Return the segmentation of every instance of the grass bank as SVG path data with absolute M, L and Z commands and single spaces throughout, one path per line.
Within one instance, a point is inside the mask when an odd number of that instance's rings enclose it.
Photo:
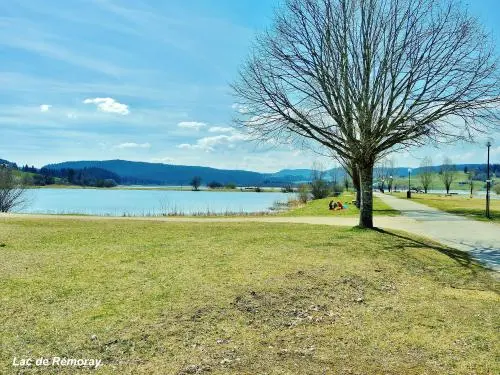
M 355 205 L 351 203 L 355 198 L 354 193 L 346 192 L 338 197 L 332 197 L 310 201 L 307 204 L 292 208 L 280 214 L 283 216 L 321 216 L 344 217 L 352 217 L 359 216 L 359 210 Z M 374 196 L 373 213 L 375 215 L 382 215 L 395 216 L 399 215 L 399 211 L 393 209 L 378 198 Z M 348 208 L 343 210 L 329 210 L 329 202 L 332 200 L 348 204 Z
M 407 235 L 321 226 L 257 223 L 172 223 L 133 221 L 31 219 L 0 219 L 1 350 L 0 373 L 74 374 L 77 370 L 71 367 L 15 369 L 11 366 L 13 358 L 40 357 L 98 358 L 104 362 L 95 374 L 315 374 L 330 373 L 373 374 L 492 374 L 500 371 L 495 355 L 498 351 L 498 286 L 486 271 L 472 263 L 464 254 Z
M 500 200 L 490 200 L 490 211 L 492 219 L 487 219 L 485 216 L 485 198 L 470 198 L 467 196 L 454 195 L 450 196 L 439 194 L 420 194 L 412 193 L 412 200 L 441 210 L 446 212 L 469 217 L 473 219 L 485 221 L 492 221 L 500 223 Z M 394 193 L 393 195 L 406 199 L 406 193 Z

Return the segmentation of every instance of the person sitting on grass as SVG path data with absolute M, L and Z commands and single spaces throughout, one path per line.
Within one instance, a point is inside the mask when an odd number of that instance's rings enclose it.
M 337 203 L 335 203 L 332 199 L 329 203 L 329 210 L 335 210 L 337 207 Z
M 338 210 L 342 210 L 344 208 L 341 202 L 339 200 L 336 204 L 336 209 Z

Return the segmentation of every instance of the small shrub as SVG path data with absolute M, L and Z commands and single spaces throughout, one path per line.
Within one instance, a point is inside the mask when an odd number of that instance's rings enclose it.
M 493 190 L 497 193 L 495 194 L 499 194 L 500 196 L 500 182 L 498 182 L 494 185 Z
M 221 183 L 216 181 L 212 181 L 206 185 L 211 189 L 218 189 L 223 187 L 225 186 Z
M 311 182 L 311 192 L 313 200 L 320 199 L 322 199 L 328 197 L 330 193 L 330 189 L 329 185 L 325 180 L 321 179 L 316 179 Z
M 298 199 L 301 203 L 306 204 L 309 199 L 309 189 L 308 185 L 304 184 L 301 184 L 298 189 Z
M 345 186 L 339 183 L 336 183 L 332 185 L 332 195 L 335 197 L 339 196 L 343 193 Z

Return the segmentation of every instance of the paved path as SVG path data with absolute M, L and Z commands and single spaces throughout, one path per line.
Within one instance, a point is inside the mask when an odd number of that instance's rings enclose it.
M 468 252 L 476 259 L 486 264 L 491 268 L 500 271 L 500 225 L 496 224 L 472 220 L 465 217 L 455 215 L 406 199 L 400 199 L 390 195 L 376 193 L 377 197 L 393 208 L 400 211 L 403 218 L 412 220 L 400 220 L 394 216 L 394 222 L 386 228 L 405 230 L 409 232 L 427 237 L 454 248 Z
M 392 196 L 376 193 L 377 196 L 394 209 L 400 210 L 403 216 L 378 216 L 374 218 L 374 223 L 378 228 L 401 230 L 423 236 L 457 249 L 469 252 L 473 257 L 486 264 L 491 268 L 500 272 L 500 225 L 496 224 L 476 221 L 441 211 L 409 200 L 396 198 Z M 281 223 L 298 223 L 343 226 L 356 226 L 360 220 L 356 217 L 283 217 L 269 216 L 222 218 L 170 217 L 118 217 L 96 216 L 46 215 L 14 214 L 0 214 L 0 218 L 18 217 L 27 218 L 46 218 L 68 220 L 146 220 L 172 222 L 258 222 Z

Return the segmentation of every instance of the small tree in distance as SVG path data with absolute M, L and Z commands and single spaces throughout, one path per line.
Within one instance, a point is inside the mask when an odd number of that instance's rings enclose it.
M 465 173 L 469 174 L 468 175 L 468 180 L 470 191 L 470 198 L 474 197 L 473 196 L 474 184 L 474 174 L 475 174 L 474 170 L 471 170 Z M 465 168 L 464 169 L 465 171 Z
M 498 182 L 496 183 L 495 184 L 493 189 L 496 193 L 496 194 L 500 195 L 500 183 Z
M 455 166 L 452 162 L 450 158 L 446 157 L 443 162 L 443 164 L 441 167 L 440 173 L 441 179 L 444 185 L 446 190 L 446 194 L 449 194 L 450 189 L 451 185 L 455 178 Z
M 421 167 L 419 177 L 423 187 L 425 195 L 426 194 L 427 194 L 429 188 L 432 182 L 433 178 L 432 159 L 429 157 L 425 157 L 422 162 L 420 166 Z
M 301 203 L 306 204 L 309 199 L 309 186 L 306 184 L 301 184 L 298 188 L 298 199 Z
M 193 188 L 194 191 L 198 191 L 201 184 L 202 178 L 200 176 L 196 176 L 191 180 L 190 184 Z
M 313 199 L 320 199 L 328 197 L 330 193 L 330 188 L 328 182 L 325 180 L 326 172 L 323 166 L 319 162 L 314 162 L 312 167 L 311 176 L 311 193 Z
M 212 181 L 206 185 L 211 189 L 219 189 L 224 187 L 224 185 L 223 184 L 216 181 Z
M 5 166 L 1 165 L 0 168 L 0 212 L 8 212 L 16 208 L 20 208 L 26 203 L 25 196 L 26 189 L 22 182 L 16 180 L 16 178 L 13 173 L 12 170 Z

